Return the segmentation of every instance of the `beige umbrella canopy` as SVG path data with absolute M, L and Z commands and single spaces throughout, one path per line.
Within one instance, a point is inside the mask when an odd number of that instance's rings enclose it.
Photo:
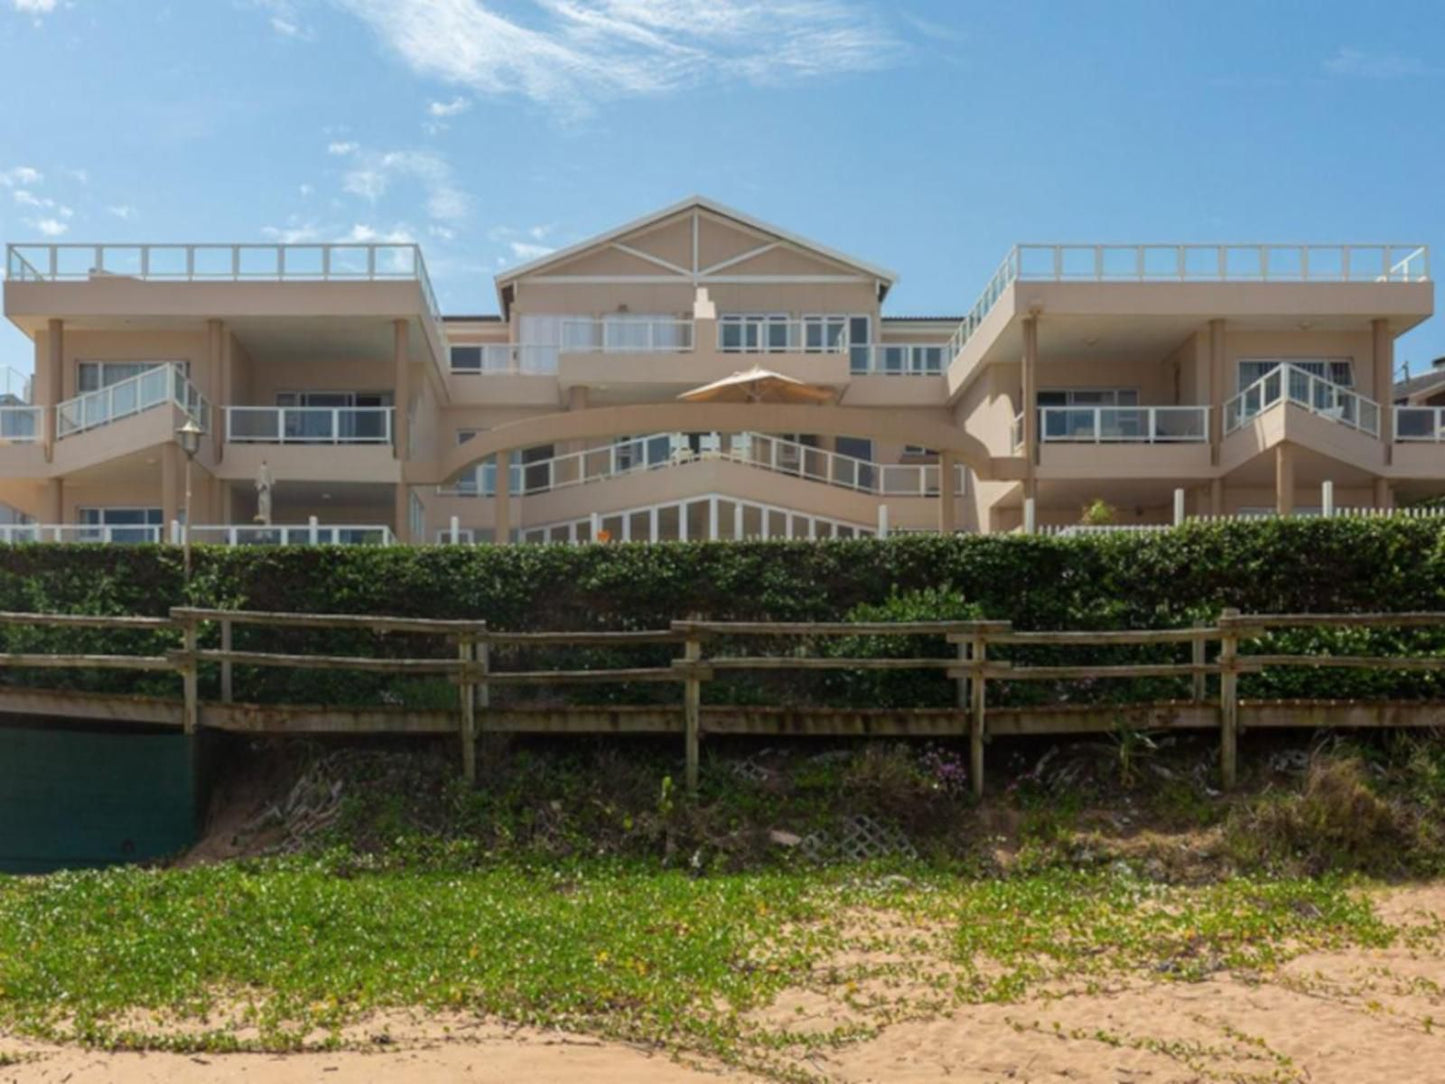
M 678 398 L 689 402 L 788 403 L 820 403 L 830 401 L 834 393 L 829 389 L 818 387 L 773 371 L 755 366 L 748 370 L 734 373 L 729 376 L 683 393 Z

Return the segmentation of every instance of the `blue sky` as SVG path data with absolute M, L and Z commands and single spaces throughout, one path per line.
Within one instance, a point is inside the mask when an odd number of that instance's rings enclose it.
M 219 241 L 409 238 L 422 243 L 445 312 L 495 312 L 495 272 L 698 192 L 900 273 L 889 313 L 962 313 L 1014 241 L 1380 241 L 1428 243 L 1445 260 L 1445 13 L 1438 0 L 1371 5 L 1320 0 L 1103 0 L 1072 2 L 921 0 L 0 0 L 0 63 L 8 108 L 0 109 L 0 240 Z M 1398 356 L 1418 369 L 1445 351 L 1445 321 L 1435 319 L 1402 341 Z M 7 324 L 0 328 L 0 364 L 30 369 L 30 344 Z

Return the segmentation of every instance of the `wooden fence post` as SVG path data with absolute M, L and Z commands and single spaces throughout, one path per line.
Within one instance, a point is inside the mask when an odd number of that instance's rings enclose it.
M 695 794 L 698 786 L 701 680 L 697 668 L 701 659 L 702 643 L 695 632 L 686 640 L 684 658 L 689 665 L 684 684 L 685 747 L 685 782 L 689 794 Z
M 1237 668 L 1238 638 L 1237 628 L 1229 622 L 1240 615 L 1236 608 L 1226 608 L 1221 615 L 1220 681 L 1221 774 L 1224 787 L 1228 789 L 1235 785 L 1237 774 L 1238 692 L 1238 672 Z
M 973 794 L 976 799 L 982 798 L 984 790 L 984 756 L 986 685 L 984 666 L 987 658 L 985 637 L 983 631 L 976 631 L 971 644 L 971 661 L 974 668 L 971 683 L 970 774 Z
M 464 670 L 459 688 L 460 710 L 460 733 L 464 777 L 470 785 L 476 782 L 476 688 L 474 674 L 468 671 L 476 658 L 476 642 L 469 636 L 464 634 L 458 638 L 458 656 Z
M 1203 702 L 1207 695 L 1207 674 L 1201 669 L 1195 669 L 1192 679 L 1193 700 L 1197 703 Z M 1207 642 L 1204 636 L 1200 635 L 1191 642 L 1191 662 L 1196 667 L 1203 667 L 1206 663 L 1206 654 Z M 1199 628 L 1207 628 L 1207 622 L 1197 621 L 1194 627 Z
M 223 660 L 221 664 L 221 699 L 223 703 L 233 703 L 233 663 L 228 660 Z M 221 632 L 221 651 L 230 652 L 233 646 L 232 635 L 233 626 L 230 618 L 224 618 L 220 620 Z
M 183 628 L 183 644 L 186 657 L 182 670 L 184 703 L 183 733 L 194 734 L 198 728 L 199 720 L 198 677 L 198 660 L 196 654 L 198 647 L 198 622 L 186 618 Z
M 474 659 L 478 669 L 478 678 L 475 684 L 475 693 L 474 702 L 480 711 L 474 718 L 477 741 L 481 741 L 485 728 L 487 712 L 490 708 L 490 684 L 487 678 L 490 668 L 490 640 L 484 639 L 474 645 Z

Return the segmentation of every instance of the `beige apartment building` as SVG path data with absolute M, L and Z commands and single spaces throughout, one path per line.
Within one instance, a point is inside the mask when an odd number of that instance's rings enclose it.
M 1393 395 L 1395 338 L 1432 315 L 1433 288 L 1423 245 L 1017 245 L 964 317 L 886 316 L 895 273 L 696 197 L 496 277 L 496 315 L 440 314 L 419 248 L 409 245 L 9 245 L 4 313 L 34 342 L 34 379 L 0 399 L 0 499 L 27 522 L 0 525 L 0 539 L 168 540 L 239 543 L 549 541 L 851 537 L 901 531 L 997 531 L 1078 522 L 1082 507 L 1102 498 L 1124 523 L 1168 523 L 1181 500 L 1190 514 L 1292 513 L 1318 508 L 1327 481 L 1339 506 L 1381 506 L 1445 492 L 1445 407 Z

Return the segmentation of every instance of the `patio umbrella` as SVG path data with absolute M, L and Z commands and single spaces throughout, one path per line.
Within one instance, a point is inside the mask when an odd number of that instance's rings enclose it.
M 747 371 L 735 372 L 729 376 L 683 393 L 677 398 L 692 402 L 717 402 L 820 403 L 832 400 L 833 390 L 809 384 L 773 371 L 755 366 Z

